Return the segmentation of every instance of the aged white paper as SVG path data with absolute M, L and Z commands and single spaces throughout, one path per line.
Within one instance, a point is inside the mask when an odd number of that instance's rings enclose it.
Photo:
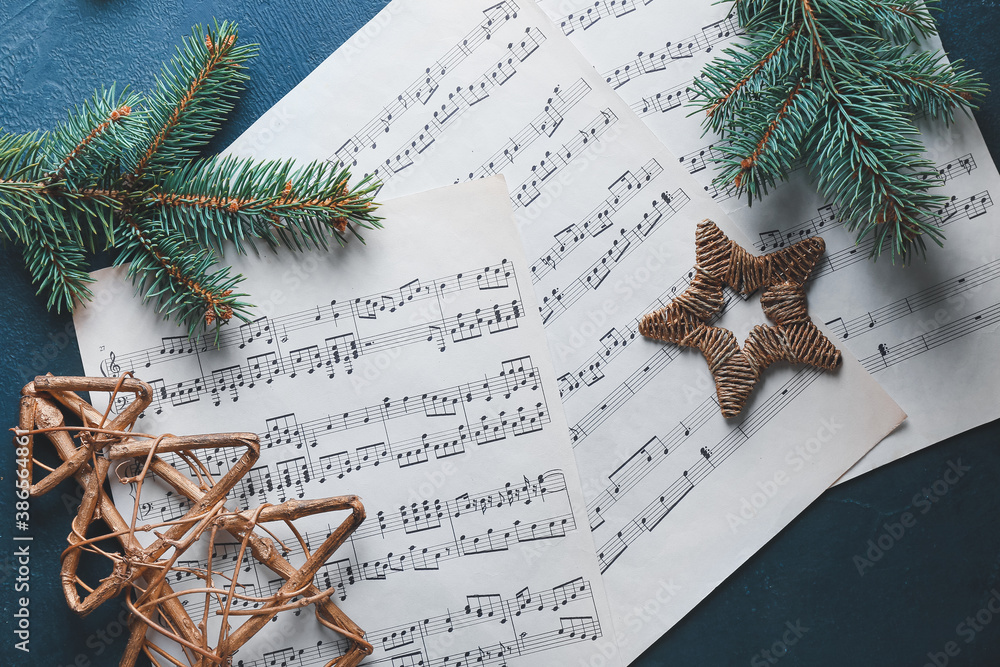
M 937 165 L 951 203 L 942 211 L 942 224 L 947 240 L 944 248 L 931 247 L 926 264 L 918 260 L 908 268 L 892 267 L 885 257 L 874 266 L 867 258 L 870 243 L 856 246 L 853 237 L 839 225 L 835 208 L 820 199 L 804 174 L 797 173 L 763 201 L 751 206 L 710 184 L 716 170 L 706 161 L 720 138 L 701 134 L 701 113 L 691 116 L 692 79 L 740 33 L 729 3 L 714 4 L 709 0 L 540 0 L 547 13 L 608 82 L 678 158 L 681 163 L 754 241 L 757 250 L 770 250 L 807 235 L 822 235 L 826 241 L 828 257 L 809 296 L 812 312 L 837 334 L 837 342 L 853 352 L 908 414 L 907 422 L 866 456 L 843 479 L 849 479 L 929 445 L 1000 416 L 1000 352 L 996 344 L 1000 308 L 1000 236 L 982 230 L 994 228 L 1000 218 L 992 199 L 1000 189 L 1000 177 L 973 119 L 962 115 L 951 128 L 939 123 L 921 123 L 929 158 Z M 928 47 L 942 48 L 935 38 Z
M 669 301 L 686 284 L 694 262 L 694 232 L 697 221 L 710 217 L 741 243 L 750 244 L 647 129 L 532 2 L 396 0 L 235 142 L 232 153 L 348 162 L 356 174 L 376 172 L 384 181 L 382 199 L 503 172 L 528 262 L 580 472 L 590 526 L 614 621 L 615 637 L 605 623 L 595 649 L 613 655 L 617 643 L 626 661 L 636 657 L 799 513 L 904 417 L 849 353 L 839 371 L 827 375 L 810 368 L 777 367 L 770 370 L 740 419 L 721 418 L 706 364 L 700 354 L 641 338 L 636 331 L 637 318 Z M 721 321 L 745 335 L 747 316 L 763 320 L 756 298 L 731 301 L 746 317 Z M 429 237 L 411 247 L 415 254 L 453 239 Z M 385 231 L 371 234 L 374 257 L 378 237 L 395 232 L 391 223 Z
M 193 344 L 132 296 L 120 269 L 97 272 L 97 304 L 76 317 L 86 371 L 114 375 L 127 369 L 152 382 L 156 396 L 136 430 L 184 434 L 250 430 L 261 434 L 262 458 L 229 496 L 242 508 L 294 499 L 357 493 L 365 503 L 368 520 L 316 575 L 320 587 L 336 586 L 336 601 L 366 632 L 376 651 L 366 662 L 393 666 L 493 664 L 543 665 L 587 663 L 597 655 L 605 664 L 621 665 L 612 641 L 600 646 L 594 640 L 611 634 L 612 624 L 587 522 L 587 514 L 526 265 L 513 224 L 506 185 L 499 177 L 390 202 L 382 208 L 390 231 L 336 254 L 272 252 L 238 262 L 262 311 L 252 323 L 227 327 L 218 350 L 202 339 Z M 344 647 L 306 611 L 299 619 L 290 614 L 258 635 L 235 656 L 243 667 L 324 665 Z M 146 486 L 140 501 L 140 523 L 177 517 L 188 507 L 162 488 Z M 245 595 L 268 595 L 283 581 L 259 565 L 241 576 Z M 343 517 L 320 516 L 295 522 L 307 539 L 320 541 Z M 226 463 L 224 451 L 203 456 L 213 472 Z M 130 488 L 115 484 L 118 501 L 131 513 Z M 231 568 L 236 545 L 214 560 Z M 197 580 L 170 580 L 180 588 Z
M 778 368 L 769 374 L 741 418 L 727 423 L 718 412 L 711 379 L 701 355 L 638 337 L 635 321 L 683 289 L 694 260 L 695 222 L 711 217 L 735 235 L 735 229 L 652 135 L 533 3 L 394 1 L 233 144 L 235 154 L 338 160 L 385 180 L 384 197 L 502 172 L 506 176 L 523 243 L 527 251 L 583 481 L 590 521 L 624 656 L 631 661 L 785 525 L 903 417 L 852 359 L 837 374 L 825 375 L 808 368 Z M 763 320 L 755 298 L 745 308 Z

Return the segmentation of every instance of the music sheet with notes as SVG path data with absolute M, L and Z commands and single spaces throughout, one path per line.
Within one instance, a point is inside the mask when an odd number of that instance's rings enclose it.
M 931 243 L 926 264 L 918 259 L 909 268 L 893 267 L 885 256 L 875 266 L 868 258 L 871 241 L 855 245 L 854 237 L 841 227 L 836 207 L 821 200 L 802 169 L 760 202 L 748 207 L 745 199 L 711 185 L 716 169 L 706 160 L 722 139 L 701 133 L 702 113 L 692 114 L 693 78 L 741 32 L 729 4 L 704 0 L 540 0 L 545 11 L 625 101 L 660 138 L 705 191 L 728 212 L 761 251 L 771 250 L 808 235 L 822 235 L 827 242 L 827 259 L 816 273 L 809 301 L 814 317 L 826 323 L 840 345 L 852 351 L 908 414 L 907 421 L 844 476 L 850 478 L 1000 416 L 1000 353 L 996 341 L 1000 310 L 1000 237 L 990 232 L 1000 220 L 992 198 L 1000 191 L 1000 177 L 973 119 L 960 114 L 952 127 L 936 122 L 920 122 L 929 158 L 937 165 L 949 202 L 938 214 L 947 239 L 942 250 Z M 934 38 L 927 47 L 941 49 L 940 41 Z
M 336 602 L 365 630 L 376 651 L 366 662 L 387 667 L 586 664 L 597 654 L 606 665 L 622 665 L 614 650 L 602 655 L 596 640 L 614 633 L 588 527 L 586 510 L 525 261 L 515 232 L 505 183 L 499 177 L 390 202 L 381 208 L 390 231 L 334 254 L 280 252 L 238 262 L 262 315 L 252 323 L 227 327 L 216 350 L 204 338 L 193 343 L 137 302 L 119 269 L 97 272 L 97 305 L 76 318 L 86 371 L 113 375 L 128 369 L 154 384 L 155 400 L 136 426 L 142 432 L 187 434 L 250 430 L 260 434 L 262 457 L 229 497 L 240 509 L 292 499 L 358 494 L 366 505 L 367 520 L 316 576 L 321 588 L 336 587 Z M 335 634 L 321 628 L 309 609 L 270 624 L 236 655 L 235 666 L 320 667 L 344 650 Z M 140 500 L 139 523 L 168 520 L 185 512 L 187 505 L 147 484 Z M 270 595 L 283 581 L 262 566 L 240 574 L 246 596 Z M 298 520 L 295 524 L 314 548 L 343 517 L 335 515 Z M 216 551 L 215 566 L 224 570 L 238 551 L 238 542 Z M 214 475 L 226 464 L 225 451 L 201 455 Z M 295 539 L 283 531 L 294 565 L 304 559 Z M 117 497 L 131 517 L 130 488 L 115 484 Z M 180 589 L 197 580 L 170 580 Z M 205 562 L 181 561 L 181 565 L 205 568 Z
M 749 243 L 586 61 L 533 2 L 396 0 L 256 123 L 231 148 L 237 154 L 335 160 L 350 165 L 355 174 L 374 173 L 384 182 L 382 198 L 503 173 L 524 245 L 582 479 L 589 521 L 624 657 L 634 659 L 794 517 L 902 419 L 901 413 L 851 357 L 835 375 L 780 365 L 770 371 L 742 417 L 728 422 L 720 415 L 711 378 L 701 354 L 638 337 L 636 319 L 668 301 L 687 284 L 694 261 L 694 228 L 699 219 L 712 218 L 744 243 Z M 745 303 L 730 293 L 749 314 L 763 320 L 756 296 Z
M 602 633 L 590 652 L 634 659 L 790 521 L 904 418 L 901 412 L 849 353 L 837 373 L 780 365 L 770 370 L 740 418 L 727 421 L 720 415 L 711 378 L 701 354 L 639 337 L 636 320 L 682 291 L 693 273 L 695 223 L 708 217 L 749 248 L 747 240 L 536 6 L 527 2 L 396 0 L 245 133 L 230 150 L 236 154 L 345 162 L 357 176 L 374 172 L 384 183 L 379 200 L 503 173 L 528 267 L 515 273 L 521 297 L 534 290 L 531 319 L 543 326 L 557 383 L 544 392 L 549 411 L 561 397 L 569 423 L 546 423 L 544 433 L 567 428 L 582 481 L 586 518 L 575 518 L 573 536 L 589 533 L 610 603 L 614 629 L 587 599 L 549 616 L 534 616 L 555 641 L 593 637 L 596 627 L 561 629 L 561 618 L 593 618 Z M 331 259 L 354 286 L 362 275 L 371 289 L 339 287 L 306 294 L 322 307 L 347 295 L 365 295 L 351 320 L 361 331 L 325 323 L 304 341 L 289 327 L 287 345 L 280 327 L 283 312 L 309 323 L 315 315 L 265 302 L 280 351 L 250 329 L 253 343 L 204 363 L 198 404 L 186 405 L 192 380 L 172 375 L 159 385 L 164 407 L 209 420 L 218 414 L 259 422 L 261 433 L 323 433 L 317 446 L 288 447 L 268 466 L 275 489 L 296 481 L 295 470 L 361 466 L 377 489 L 394 479 L 371 467 L 383 455 L 331 421 L 343 403 L 378 410 L 384 396 L 396 407 L 402 396 L 510 378 L 506 352 L 484 369 L 474 362 L 453 382 L 415 382 L 399 389 L 393 375 L 414 354 L 421 362 L 448 363 L 450 350 L 502 340 L 486 330 L 528 320 L 528 306 L 515 311 L 512 295 L 448 306 L 445 324 L 419 319 L 406 332 L 368 333 L 366 327 L 414 315 L 385 315 L 396 292 L 440 262 L 430 259 L 449 244 L 472 257 L 492 256 L 492 237 L 479 235 L 476 211 L 457 198 L 450 212 L 471 225 L 412 241 L 409 271 L 383 271 L 383 248 L 402 227 L 390 219 L 385 230 L 368 234 L 369 246 Z M 371 527 L 373 555 L 353 559 L 345 607 L 381 611 L 399 599 L 386 582 L 408 586 L 407 605 L 425 599 L 426 614 L 465 608 L 464 595 L 483 593 L 485 584 L 450 586 L 440 593 L 434 573 L 409 569 L 382 582 L 369 566 L 416 543 L 414 558 L 425 558 L 424 544 L 433 544 L 443 578 L 468 566 L 490 573 L 486 557 L 464 555 L 465 543 L 408 541 L 401 530 L 393 546 Z M 532 469 L 501 482 L 488 470 L 462 464 L 442 492 L 420 489 L 442 470 L 437 453 L 455 442 L 457 432 L 418 426 L 394 445 L 391 469 L 416 457 L 422 477 L 400 502 L 374 503 L 371 512 L 426 511 L 465 492 L 478 497 L 509 482 L 529 493 L 539 475 L 553 468 L 518 450 L 501 469 Z M 170 345 L 158 337 L 111 348 L 100 338 L 117 321 L 102 314 L 88 325 L 87 369 L 107 371 L 114 350 L 116 366 L 155 381 L 161 372 L 134 351 L 169 354 Z M 571 494 L 483 515 L 506 533 L 528 524 L 546 526 L 576 507 Z M 243 401 L 265 366 L 284 393 L 281 405 L 265 411 Z M 484 657 L 484 664 L 550 665 L 580 663 L 542 653 Z M 559 539 L 535 540 L 537 560 L 521 560 L 524 571 L 562 561 Z M 505 571 L 487 591 L 517 604 L 527 578 Z M 497 416 L 486 405 L 458 422 L 470 436 L 495 429 Z M 534 395 L 518 390 L 505 418 L 540 421 Z M 351 471 L 336 483 L 337 492 L 361 492 L 370 503 L 381 492 Z M 290 268 L 257 268 L 249 261 L 239 266 L 260 281 L 279 282 Z M 726 300 L 763 320 L 756 296 L 745 302 L 728 292 Z M 348 391 L 360 382 L 379 399 L 356 401 Z M 384 654 L 394 667 L 413 648 L 395 646 Z M 547 593 L 580 573 L 529 591 Z M 722 320 L 745 337 L 744 321 Z M 322 492 L 313 472 L 305 491 Z M 472 325 L 482 337 L 461 343 Z M 469 270 L 500 260 L 471 260 Z M 480 549 L 490 544 L 480 529 Z M 367 627 L 388 627 L 375 619 Z

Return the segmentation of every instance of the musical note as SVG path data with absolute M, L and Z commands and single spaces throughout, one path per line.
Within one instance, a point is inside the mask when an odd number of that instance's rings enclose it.
M 837 327 L 842 338 L 846 340 L 850 334 L 842 318 L 839 317 L 832 320 L 825 322 L 826 326 L 838 325 Z
M 274 465 L 277 472 L 276 478 L 278 482 L 277 487 L 279 502 L 284 502 L 288 497 L 287 491 L 293 491 L 296 497 L 301 499 L 305 497 L 305 486 L 310 480 L 310 468 L 305 457 L 295 457 L 295 458 L 279 461 Z
M 305 441 L 303 433 L 295 418 L 294 412 L 284 415 L 267 419 L 265 433 L 261 440 L 265 447 L 269 448 L 273 446 L 291 445 L 298 449 L 302 449 Z
M 490 594 L 486 595 L 473 595 L 467 596 L 467 604 L 465 608 L 465 613 L 474 615 L 479 618 L 496 618 L 501 623 L 507 623 L 506 609 L 501 596 L 497 594 Z
M 671 63 L 679 60 L 690 59 L 698 52 L 711 52 L 715 45 L 728 40 L 731 36 L 742 34 L 742 30 L 734 16 L 731 15 L 724 19 L 707 25 L 698 33 L 677 42 L 667 42 L 663 48 L 646 53 L 640 51 L 634 60 L 622 64 L 604 72 L 603 77 L 616 90 L 635 78 L 664 70 Z
M 641 221 L 631 229 L 621 231 L 619 237 L 612 240 L 610 246 L 600 258 L 564 289 L 557 288 L 552 290 L 551 297 L 543 296 L 540 308 L 544 325 L 548 326 L 557 318 L 589 292 L 599 289 L 615 267 L 645 241 L 658 224 L 671 217 L 684 207 L 690 200 L 683 190 L 678 190 L 673 193 L 662 193 L 660 198 L 652 202 L 650 211 L 644 213 Z
M 520 40 L 508 44 L 507 49 L 511 56 L 491 67 L 472 83 L 457 86 L 431 115 L 431 121 L 384 159 L 383 168 L 376 169 L 374 173 L 385 183 L 394 176 L 415 164 L 414 157 L 422 154 L 441 137 L 443 133 L 476 104 L 488 98 L 493 87 L 503 85 L 517 73 L 514 62 L 524 62 L 545 41 L 545 37 L 539 30 L 528 27 Z M 389 127 L 388 121 L 382 120 L 387 132 Z
M 301 655 L 302 651 L 297 651 L 291 647 L 263 653 L 262 657 L 264 664 L 268 667 L 274 666 L 279 667 L 291 667 L 302 666 Z
M 247 358 L 247 374 L 250 379 L 248 386 L 250 388 L 256 387 L 257 382 L 262 382 L 265 384 L 272 384 L 274 376 L 282 372 L 278 357 L 275 352 L 268 352 L 266 353 L 252 356 Z
M 390 131 L 391 127 L 411 109 L 419 105 L 426 106 L 440 86 L 440 82 L 446 75 L 488 42 L 494 33 L 516 15 L 501 3 L 485 11 L 485 19 L 431 66 L 425 68 L 424 73 L 409 85 L 357 132 L 340 146 L 330 158 L 344 165 L 357 166 L 359 156 L 364 150 L 377 148 L 377 137 Z
M 266 338 L 265 343 L 269 345 L 274 341 L 271 332 L 272 324 L 269 318 L 265 316 L 256 319 L 250 322 L 240 325 L 239 330 L 239 334 L 241 341 L 239 345 L 241 349 L 261 338 Z
M 600 204 L 579 224 L 572 225 L 554 234 L 556 243 L 531 266 L 532 280 L 537 283 L 582 244 L 587 237 L 596 237 L 613 225 L 613 215 L 630 201 L 651 181 L 662 172 L 662 168 L 655 159 L 649 161 L 634 174 L 631 170 L 625 172 L 607 187 L 611 194 Z
M 295 378 L 303 371 L 308 374 L 310 374 L 323 367 L 322 358 L 318 345 L 312 345 L 300 349 L 292 350 L 289 354 L 289 359 L 291 371 L 289 375 L 290 378 Z
M 520 184 L 511 189 L 511 199 L 515 208 L 528 206 L 541 195 L 540 187 L 545 179 L 572 162 L 591 142 L 599 142 L 601 136 L 619 120 L 610 109 L 605 109 L 592 121 L 580 129 L 573 139 L 563 144 L 559 151 L 546 151 L 544 158 L 530 168 L 531 175 Z
M 239 397 L 238 389 L 245 384 L 242 367 L 238 365 L 234 365 L 212 371 L 212 384 L 211 392 L 213 399 L 213 404 L 218 407 L 221 402 L 223 393 L 228 393 L 232 401 L 236 402 Z

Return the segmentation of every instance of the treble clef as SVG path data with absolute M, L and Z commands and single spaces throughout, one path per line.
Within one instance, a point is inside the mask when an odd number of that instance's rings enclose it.
M 121 371 L 121 367 L 117 362 L 115 353 L 112 351 L 107 359 L 102 361 L 100 365 L 100 369 L 104 377 L 116 377 L 120 375 Z

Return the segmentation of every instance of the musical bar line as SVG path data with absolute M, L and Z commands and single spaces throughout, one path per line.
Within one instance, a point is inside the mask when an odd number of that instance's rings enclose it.
M 500 334 L 517 328 L 524 313 L 520 303 L 516 300 L 508 304 L 495 304 L 477 309 L 471 314 L 460 314 L 443 318 L 435 323 L 416 324 L 359 338 L 350 333 L 326 338 L 322 343 L 292 350 L 283 356 L 270 352 L 248 357 L 245 362 L 214 369 L 209 373 L 180 381 L 167 383 L 163 378 L 149 381 L 154 390 L 150 409 L 159 414 L 169 405 L 175 408 L 199 402 L 203 397 L 210 397 L 214 406 L 219 406 L 225 398 L 237 403 L 243 390 L 270 384 L 279 377 L 293 378 L 318 371 L 333 379 L 339 367 L 347 374 L 353 374 L 353 362 L 365 355 L 428 342 L 443 353 L 451 345 L 480 337 L 481 333 L 469 336 L 469 326 L 479 333 L 484 329 L 491 335 Z
M 952 196 L 950 201 L 933 213 L 923 216 L 928 223 L 943 226 L 964 219 L 971 220 L 986 214 L 988 208 L 994 206 L 989 191 L 984 191 L 959 200 L 957 196 Z M 874 239 L 869 236 L 853 246 L 825 255 L 812 274 L 813 279 L 868 259 L 875 243 Z
M 517 280 L 512 263 L 504 259 L 497 265 L 477 268 L 428 280 L 415 279 L 399 287 L 340 301 L 334 300 L 327 305 L 319 305 L 278 317 L 261 317 L 220 334 L 217 346 L 208 334 L 202 334 L 193 340 L 184 335 L 161 338 L 161 345 L 116 355 L 113 351 L 101 364 L 101 370 L 107 376 L 117 376 L 124 370 L 135 370 L 194 356 L 200 352 L 237 347 L 243 349 L 260 341 L 269 346 L 276 341 L 287 342 L 288 334 L 314 327 L 356 320 L 371 321 L 395 313 L 408 305 L 468 290 L 491 291 L 506 289 Z
M 294 412 L 267 419 L 267 429 L 259 435 L 263 448 L 287 446 L 297 449 L 316 448 L 319 436 L 340 433 L 356 428 L 386 423 L 391 420 L 413 415 L 421 415 L 431 418 L 456 416 L 461 406 L 480 400 L 488 402 L 498 399 L 509 399 L 519 391 L 537 391 L 540 387 L 540 379 L 537 368 L 533 366 L 530 357 L 502 361 L 500 374 L 462 384 L 395 399 L 386 397 L 381 403 L 327 415 L 298 423 Z
M 234 489 L 233 495 L 245 509 L 255 497 L 261 502 L 281 503 L 292 497 L 305 498 L 307 484 L 322 484 L 331 479 L 340 479 L 362 470 L 395 463 L 397 468 L 402 469 L 465 454 L 467 445 L 483 446 L 542 431 L 551 419 L 544 403 L 539 402 L 532 406 L 519 406 L 511 415 L 503 414 L 497 417 L 484 416 L 470 425 L 461 424 L 454 428 L 390 442 L 384 440 L 357 447 L 352 451 L 345 450 L 321 455 L 315 461 L 305 455 L 253 467 Z M 190 508 L 188 501 L 168 493 L 166 497 L 153 501 L 143 501 L 142 516 L 155 515 L 164 521 L 179 517 Z M 227 460 L 217 452 L 204 454 L 205 465 L 214 474 L 223 474 L 233 461 Z M 184 463 L 174 454 L 164 454 L 162 458 L 175 465 Z
M 547 38 L 538 28 L 528 28 L 520 40 L 508 44 L 507 51 L 509 55 L 493 65 L 471 84 L 457 86 L 426 123 L 394 152 L 396 157 L 385 158 L 384 164 L 374 170 L 373 175 L 384 183 L 413 165 L 420 155 L 430 148 L 445 131 L 466 113 L 488 98 L 492 89 L 503 85 L 517 74 L 517 62 L 524 63 Z
M 828 204 L 818 209 L 819 215 L 811 219 L 783 230 L 773 230 L 759 233 L 759 240 L 753 244 L 762 252 L 785 247 L 809 236 L 819 235 L 823 230 L 843 225 L 843 221 L 839 216 L 839 208 L 834 204 Z M 974 158 L 970 153 L 938 165 L 935 168 L 943 184 L 960 177 L 971 174 L 977 167 Z
M 747 414 L 739 426 L 734 427 L 714 447 L 701 449 L 697 458 L 676 480 L 669 485 L 609 539 L 597 549 L 601 572 L 605 572 L 617 561 L 627 548 L 644 534 L 652 532 L 691 491 L 745 442 L 774 418 L 790 402 L 812 384 L 823 373 L 820 369 L 809 366 L 802 368 L 780 388 Z
M 533 654 L 578 642 L 591 641 L 601 636 L 601 627 L 597 619 L 591 584 L 582 577 L 537 593 L 525 588 L 512 596 L 505 597 L 495 593 L 468 594 L 460 610 L 368 631 L 367 638 L 376 646 L 376 653 L 365 664 L 389 667 L 470 667 L 474 665 L 505 665 L 517 656 Z M 346 641 L 339 639 L 332 641 L 321 641 L 300 649 L 293 646 L 264 653 L 257 659 L 245 658 L 234 663 L 234 667 L 319 667 L 342 654 L 346 648 Z M 423 639 L 439 634 L 453 636 L 463 630 L 485 625 L 494 625 L 511 633 L 511 640 L 484 645 L 472 639 L 473 644 L 451 648 L 448 656 L 431 656 Z M 559 628 L 531 633 L 515 633 L 514 619 L 533 614 L 554 614 Z M 578 614 L 582 605 L 587 614 L 574 616 L 564 616 L 571 608 Z
M 533 283 L 537 283 L 575 250 L 580 247 L 586 238 L 594 238 L 613 226 L 613 215 L 627 204 L 647 185 L 662 172 L 662 167 L 655 159 L 651 159 L 633 174 L 632 170 L 627 170 L 606 188 L 611 194 L 578 224 L 574 223 L 554 235 L 556 243 L 531 266 L 532 278 Z
M 592 6 L 564 16 L 556 20 L 567 37 L 578 29 L 587 30 L 597 24 L 600 19 L 608 17 L 621 18 L 634 12 L 638 8 L 649 5 L 653 0 L 595 0 Z
M 440 80 L 483 45 L 487 43 L 502 26 L 517 15 L 518 6 L 513 2 L 506 0 L 483 10 L 485 19 L 474 28 L 406 88 L 402 92 L 331 155 L 329 159 L 334 160 L 345 166 L 357 166 L 357 157 L 362 151 L 376 148 L 379 137 L 389 132 L 393 124 L 410 109 L 419 104 L 425 106 L 439 88 Z
M 595 531 L 605 523 L 603 514 L 622 497 L 635 487 L 687 439 L 718 414 L 718 402 L 713 394 L 704 400 L 690 413 L 662 437 L 654 435 L 608 476 L 610 483 L 587 504 L 589 522 L 591 530 Z
M 917 357 L 922 354 L 931 350 L 1000 322 L 1000 303 L 987 307 L 931 331 L 894 344 L 879 343 L 877 347 L 877 352 L 860 360 L 865 369 L 870 373 L 874 374 L 885 370 L 892 366 Z
M 546 151 L 543 159 L 531 167 L 532 174 L 512 190 L 511 200 L 515 208 L 528 206 L 541 195 L 540 187 L 545 180 L 569 164 L 590 145 L 597 142 L 619 119 L 610 109 L 604 109 L 588 124 L 576 132 L 573 139 L 565 143 L 557 151 Z
M 913 294 L 845 321 L 841 316 L 824 323 L 830 327 L 843 339 L 856 338 L 880 327 L 974 289 L 1000 277 L 1000 259 L 992 261 Z
M 523 483 L 509 483 L 506 487 L 479 494 L 465 494 L 449 501 L 426 501 L 399 508 L 398 512 L 378 512 L 378 522 L 371 522 L 364 532 L 351 537 L 354 555 L 329 563 L 316 574 L 317 586 L 338 589 L 341 601 L 347 598 L 347 587 L 365 581 L 383 581 L 392 573 L 439 570 L 442 564 L 459 558 L 508 551 L 514 546 L 562 538 L 577 529 L 563 472 L 551 471 L 532 480 L 525 477 Z M 305 556 L 303 549 L 322 542 L 329 536 L 332 527 L 301 533 L 302 540 L 284 540 L 281 556 L 300 558 Z M 233 570 L 240 550 L 239 542 L 216 543 L 212 556 L 213 571 L 225 573 Z M 445 538 L 444 542 L 428 545 L 393 541 L 400 546 L 380 556 L 370 555 L 386 548 L 373 541 L 377 538 L 383 541 L 402 531 L 404 540 Z M 207 558 L 186 560 L 187 571 L 174 574 L 174 583 L 196 580 L 198 571 L 203 571 L 209 566 Z M 477 525 L 476 517 L 497 514 L 492 524 L 477 526 L 477 532 L 467 534 L 461 517 L 473 515 L 472 525 Z M 245 557 L 241 565 L 247 573 L 254 570 L 255 560 Z M 517 509 L 517 518 L 511 521 L 509 511 Z M 274 586 L 282 585 L 279 578 Z
M 590 290 L 597 290 L 610 274 L 612 270 L 645 241 L 661 222 L 668 220 L 690 201 L 686 193 L 680 189 L 672 193 L 663 192 L 658 199 L 653 201 L 650 210 L 642 215 L 642 221 L 629 230 L 621 229 L 619 238 L 614 238 L 609 249 L 577 278 L 565 288 L 553 288 L 549 294 L 543 296 L 539 309 L 542 315 L 543 325 L 547 326 L 565 312 Z
M 845 339 L 871 330 L 877 327 L 926 308 L 992 280 L 1000 276 L 1000 259 L 975 269 L 845 322 L 840 317 L 824 323 Z M 653 355 L 581 419 L 570 428 L 571 439 L 575 445 L 580 443 L 668 365 L 678 355 L 659 351 Z M 593 355 L 576 370 L 559 375 L 560 397 L 564 402 L 583 386 L 592 386 L 604 378 L 608 362 L 622 352 L 638 335 L 636 319 L 620 334 L 615 327 L 601 338 L 602 349 Z M 682 277 L 643 312 L 650 312 L 665 305 L 690 282 L 688 277 Z M 876 354 L 866 359 L 866 368 L 881 370 L 886 367 L 885 359 L 888 355 Z M 922 348 L 918 340 L 912 339 L 905 347 L 894 347 L 900 354 L 905 350 L 910 352 Z M 725 313 L 735 294 L 727 291 L 724 305 L 718 317 Z M 887 347 L 883 344 L 879 351 L 887 351 Z
M 564 121 L 564 117 L 575 105 L 589 94 L 592 89 L 583 79 L 579 79 L 564 92 L 558 85 L 553 91 L 552 97 L 548 98 L 543 111 L 530 122 L 501 148 L 494 153 L 492 157 L 468 175 L 468 180 L 488 177 L 500 173 L 507 165 L 512 164 L 519 155 L 537 139 L 543 136 L 552 137 Z M 463 179 L 455 179 L 454 183 L 458 183 Z
M 695 78 L 663 90 L 653 95 L 643 97 L 638 101 L 633 103 L 629 106 L 638 116 L 642 117 L 658 113 L 667 113 L 699 98 L 699 91 L 694 85 Z
M 725 18 L 707 25 L 699 32 L 675 43 L 669 42 L 661 49 L 647 53 L 639 52 L 635 59 L 607 71 L 602 75 L 613 88 L 618 89 L 632 80 L 645 75 L 665 70 L 667 66 L 679 60 L 693 59 L 697 53 L 710 53 L 714 46 L 735 36 L 744 34 L 734 15 L 730 14 Z

